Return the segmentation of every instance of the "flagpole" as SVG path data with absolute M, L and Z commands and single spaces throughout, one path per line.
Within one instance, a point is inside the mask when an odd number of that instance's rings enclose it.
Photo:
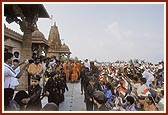
M 52 17 L 51 19 L 51 27 L 52 25 Z
M 51 15 L 50 17 L 51 23 L 51 27 L 52 25 L 52 21 L 53 15 Z

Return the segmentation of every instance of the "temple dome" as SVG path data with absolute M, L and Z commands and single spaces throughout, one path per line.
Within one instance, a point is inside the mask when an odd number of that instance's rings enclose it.
M 45 39 L 44 34 L 37 29 L 32 33 L 32 43 L 43 43 L 47 45 L 48 43 L 49 42 Z
M 64 43 L 63 46 L 62 44 L 60 50 L 65 51 L 70 51 L 69 47 Z
M 32 38 L 45 38 L 43 33 L 41 32 L 37 29 L 32 33 Z

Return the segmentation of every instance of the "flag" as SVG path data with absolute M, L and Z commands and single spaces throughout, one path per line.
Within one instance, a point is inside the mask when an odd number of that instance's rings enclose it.
M 127 92 L 128 91 L 120 86 L 117 90 L 118 90 L 119 95 L 121 98 L 125 97 L 125 96 Z
M 147 96 L 151 94 L 152 93 L 150 93 L 148 88 L 144 89 L 141 93 L 141 96 Z
M 123 86 L 125 89 L 130 90 L 131 88 L 130 82 L 129 84 L 127 80 L 123 78 L 124 81 Z

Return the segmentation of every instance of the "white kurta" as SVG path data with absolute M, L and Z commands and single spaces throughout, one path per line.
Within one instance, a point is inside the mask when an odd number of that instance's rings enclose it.
M 149 86 L 154 80 L 154 77 L 150 72 L 146 71 L 145 70 L 142 74 L 144 79 L 145 77 L 147 81 L 146 84 L 149 88 Z
M 15 78 L 17 74 L 16 73 L 13 69 L 13 68 L 8 65 L 5 63 L 4 64 L 4 88 L 13 88 L 14 90 L 15 86 L 19 85 L 18 79 L 16 78 Z
M 142 92 L 147 89 L 148 89 L 148 86 L 145 84 L 142 85 L 137 88 L 137 92 L 138 96 L 147 96 L 151 93 L 149 91 L 144 94 Z

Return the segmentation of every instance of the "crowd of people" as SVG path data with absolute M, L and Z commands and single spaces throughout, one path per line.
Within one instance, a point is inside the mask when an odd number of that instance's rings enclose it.
M 80 82 L 81 86 L 81 93 L 84 97 L 84 102 L 86 105 L 86 110 L 89 111 L 163 111 L 165 105 L 164 90 L 164 62 L 159 62 L 158 64 L 146 63 L 143 62 L 135 64 L 122 61 L 118 63 L 115 62 L 107 64 L 99 64 L 95 62 L 91 61 L 87 59 L 83 61 L 69 60 L 63 61 L 57 60 L 55 56 L 51 57 L 47 57 L 33 55 L 32 59 L 21 62 L 17 52 L 13 54 L 5 51 L 4 56 L 4 110 L 9 111 L 20 111 L 24 110 L 39 111 L 59 111 L 59 104 L 63 102 L 65 98 L 64 93 L 69 90 L 67 83 L 76 83 Z M 18 80 L 26 70 L 27 74 L 28 87 L 27 91 L 20 90 L 14 95 L 15 88 L 20 84 Z M 42 104 L 41 101 L 44 96 L 48 96 L 48 104 L 42 108 Z M 22 68 L 20 67 L 22 64 Z
M 85 92 L 85 96 L 86 108 L 91 111 L 95 110 L 94 101 L 94 91 L 102 91 L 104 94 L 106 98 L 104 101 L 103 105 L 111 111 L 124 111 L 122 110 L 129 111 L 163 111 L 164 109 L 165 100 L 164 95 L 164 63 L 162 62 L 157 63 L 159 64 L 144 63 L 140 63 L 136 64 L 124 62 L 105 64 L 104 65 L 100 64 L 96 66 L 95 66 L 93 61 L 89 64 L 91 65 L 89 70 L 86 66 L 85 69 L 81 73 L 83 77 L 81 77 L 83 82 L 81 83 L 85 86 L 81 88 L 82 93 L 83 95 L 83 91 Z

